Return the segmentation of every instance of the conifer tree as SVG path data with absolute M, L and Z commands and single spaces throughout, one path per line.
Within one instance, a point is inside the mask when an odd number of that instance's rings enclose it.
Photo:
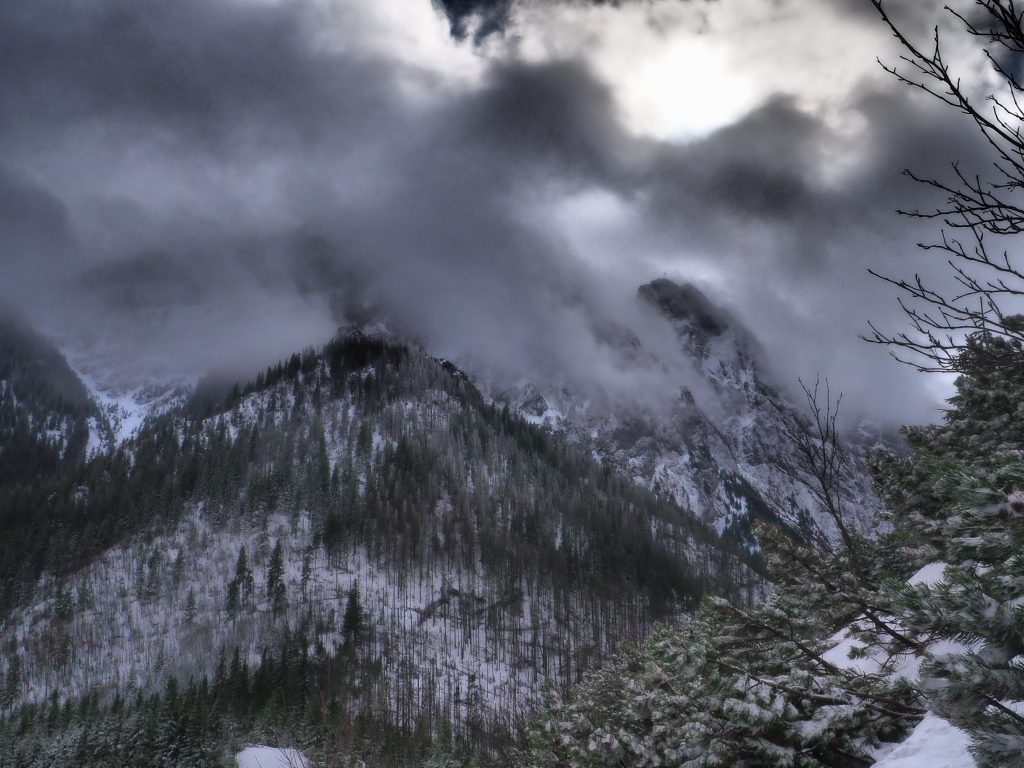
M 1016 462 L 1002 467 L 998 473 L 1007 486 L 994 489 L 963 475 L 946 478 L 957 485 L 955 509 L 943 526 L 949 538 L 943 577 L 938 583 L 907 586 L 903 591 L 902 618 L 907 625 L 935 640 L 947 641 L 930 650 L 921 669 L 921 682 L 932 710 L 971 735 L 971 749 L 980 768 L 1007 768 L 1024 764 L 1024 607 L 1024 482 L 1024 464 Z
M 240 605 L 239 585 L 236 579 L 232 579 L 229 583 L 227 589 L 225 603 L 225 609 L 230 619 L 234 619 L 237 615 Z
M 992 768 L 1024 764 L 1024 629 L 1024 483 L 1024 432 L 1018 428 L 1024 409 L 1024 349 L 1010 341 L 979 332 L 967 340 L 957 362 L 963 373 L 956 381 L 957 392 L 942 424 L 908 432 L 914 453 L 904 462 L 886 467 L 898 524 L 908 538 L 928 538 L 943 569 L 938 581 L 896 586 L 899 622 L 929 642 L 920 678 L 930 709 L 967 732 L 979 767 Z
M 22 666 L 21 657 L 16 653 L 11 655 L 7 670 L 3 678 L 3 685 L 0 691 L 0 706 L 5 710 L 11 709 L 17 700 L 20 693 L 22 682 Z
M 268 565 L 266 575 L 266 597 L 270 602 L 275 615 L 280 613 L 284 609 L 286 601 L 285 585 L 283 579 L 284 569 L 282 544 L 279 539 L 273 548 Z
M 352 584 L 348 592 L 343 620 L 342 631 L 346 643 L 357 644 L 360 638 L 363 628 L 363 608 L 361 604 L 358 580 Z
M 312 562 L 310 554 L 308 552 L 304 555 L 301 570 L 301 588 L 304 599 L 306 596 L 312 576 Z
M 145 583 L 143 589 L 143 595 L 146 600 L 153 600 L 158 596 L 160 589 L 160 575 L 161 555 L 155 548 L 151 553 L 147 561 L 145 573 Z
M 225 608 L 230 618 L 234 618 L 239 610 L 244 607 L 250 606 L 254 595 L 254 578 L 248 564 L 245 547 L 241 546 L 236 563 L 234 576 L 228 585 Z
M 235 580 L 238 585 L 238 591 L 240 604 L 246 606 L 250 605 L 254 595 L 254 578 L 248 563 L 245 547 L 240 548 L 235 570 Z
M 188 625 L 194 623 L 197 613 L 197 606 L 196 597 L 194 589 L 190 589 L 187 594 L 184 615 L 185 621 Z M 229 613 L 233 612 L 229 607 Z M 236 597 L 236 608 L 237 606 L 237 595 Z

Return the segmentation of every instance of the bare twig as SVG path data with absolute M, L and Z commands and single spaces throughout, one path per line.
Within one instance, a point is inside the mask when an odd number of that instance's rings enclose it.
M 905 296 L 899 303 L 911 327 L 905 331 L 890 334 L 872 325 L 864 340 L 891 347 L 892 356 L 923 371 L 957 371 L 972 336 L 1003 339 L 1013 346 L 1024 344 L 1024 327 L 1002 311 L 1001 303 L 1024 296 L 1024 272 L 1007 249 L 991 252 L 986 237 L 1011 237 L 1024 232 L 1024 150 L 1022 85 L 1010 62 L 1018 62 L 1024 53 L 1024 10 L 1017 0 L 976 0 L 978 12 L 969 17 L 949 7 L 945 9 L 966 34 L 977 39 L 999 85 L 980 102 L 961 81 L 943 54 L 943 40 L 936 25 L 927 48 L 916 45 L 888 14 L 885 0 L 870 0 L 904 51 L 896 65 L 881 65 L 902 83 L 929 95 L 972 120 L 978 132 L 995 155 L 988 176 L 966 173 L 954 162 L 948 181 L 904 171 L 910 178 L 944 196 L 944 203 L 929 211 L 903 210 L 903 216 L 940 220 L 945 228 L 939 242 L 920 245 L 924 250 L 942 252 L 958 289 L 948 293 L 932 288 L 916 275 L 911 281 L 870 272 L 900 290 Z M 949 236 L 948 231 L 965 231 L 973 243 Z M 995 360 L 996 366 L 1020 361 Z

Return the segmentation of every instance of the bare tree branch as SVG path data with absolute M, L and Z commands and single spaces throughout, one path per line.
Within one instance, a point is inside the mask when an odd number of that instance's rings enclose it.
M 1024 89 L 1016 71 L 1024 57 L 1024 7 L 1016 0 L 976 0 L 977 13 L 969 16 L 946 6 L 945 10 L 966 34 L 977 39 L 998 85 L 980 102 L 961 81 L 943 55 L 943 42 L 938 26 L 934 27 L 928 49 L 915 44 L 887 13 L 885 0 L 870 0 L 904 51 L 896 65 L 880 64 L 899 81 L 934 98 L 971 119 L 995 156 L 988 175 L 966 173 L 954 162 L 949 180 L 921 176 L 907 169 L 906 176 L 942 194 L 945 202 L 932 210 L 901 210 L 906 217 L 941 220 L 944 228 L 939 242 L 919 244 L 922 249 L 942 253 L 959 289 L 949 293 L 931 287 L 917 275 L 911 280 L 870 273 L 899 289 L 904 296 L 899 303 L 909 323 L 909 330 L 889 334 L 870 323 L 870 333 L 861 336 L 868 342 L 890 346 L 893 357 L 924 371 L 962 371 L 964 355 L 979 354 L 978 345 L 971 342 L 972 337 L 996 338 L 1006 343 L 994 349 L 1007 351 L 1006 357 L 991 361 L 997 366 L 1021 364 L 1014 350 L 1024 344 L 1024 325 L 1000 306 L 1024 296 L 1024 270 L 1007 248 L 990 251 L 988 237 L 1011 237 L 1024 232 L 1024 111 L 1021 94 Z M 957 230 L 968 233 L 968 240 L 948 235 Z

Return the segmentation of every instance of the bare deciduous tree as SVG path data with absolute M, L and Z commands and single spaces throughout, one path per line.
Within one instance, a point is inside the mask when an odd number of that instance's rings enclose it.
M 834 525 L 841 542 L 847 548 L 852 548 L 852 535 L 843 508 L 843 477 L 847 470 L 848 455 L 840 439 L 837 421 L 842 394 L 833 400 L 829 383 L 818 378 L 812 388 L 801 380 L 800 384 L 805 396 L 810 420 L 806 423 L 785 418 L 781 411 L 784 436 L 793 449 L 795 456 L 793 461 L 780 460 L 779 465 L 781 471 L 810 492 L 820 510 Z M 829 536 L 816 526 L 804 527 L 801 531 L 815 545 L 831 551 L 832 545 Z
M 963 353 L 971 348 L 969 339 L 981 336 L 1007 341 L 988 350 L 986 354 L 1003 356 L 989 363 L 996 366 L 1019 365 L 1024 337 L 1024 323 L 1006 309 L 1024 295 L 1024 270 L 1017 255 L 1004 246 L 1005 238 L 1024 232 L 1024 136 L 1020 130 L 1024 120 L 1024 86 L 1018 77 L 1024 55 L 1024 6 L 1017 0 L 977 0 L 971 12 L 944 8 L 964 34 L 977 39 L 991 70 L 993 84 L 976 95 L 948 60 L 939 27 L 935 26 L 928 47 L 916 45 L 887 12 L 885 0 L 870 0 L 903 49 L 899 64 L 882 66 L 904 84 L 928 94 L 970 119 L 989 147 L 994 161 L 984 172 L 967 172 L 954 162 L 946 179 L 921 176 L 910 170 L 904 171 L 910 178 L 939 192 L 945 201 L 932 210 L 904 210 L 902 215 L 941 221 L 944 229 L 938 242 L 920 244 L 922 248 L 942 254 L 958 287 L 950 291 L 940 290 L 916 274 L 912 280 L 871 273 L 902 290 L 900 304 L 909 321 L 910 329 L 890 335 L 873 325 L 865 340 L 890 346 L 894 357 L 923 371 L 961 371 Z

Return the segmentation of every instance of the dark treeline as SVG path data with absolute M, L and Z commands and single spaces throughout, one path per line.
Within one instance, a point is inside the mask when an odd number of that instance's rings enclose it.
M 96 412 L 87 391 L 58 351 L 16 317 L 0 310 L 0 485 L 12 482 L 31 482 L 68 464 L 82 460 L 90 431 L 86 420 Z
M 480 741 L 458 736 L 450 721 L 433 721 L 425 710 L 417 727 L 408 732 L 397 732 L 384 711 L 373 706 L 382 671 L 371 655 L 370 628 L 349 632 L 343 645 L 330 652 L 301 630 L 285 638 L 276 649 L 266 651 L 252 668 L 238 652 L 221 650 L 214 674 L 184 684 L 169 676 L 161 690 L 135 692 L 103 702 L 97 694 L 62 701 L 56 694 L 45 703 L 24 706 L 0 725 L 0 768 L 41 768 L 45 766 L 74 766 L 78 768 L 113 768 L 117 766 L 175 766 L 179 768 L 210 768 L 233 765 L 233 755 L 242 744 L 254 742 L 302 744 L 304 752 L 323 768 L 357 765 L 360 759 L 377 766 L 403 766 L 441 757 L 459 760 L 460 764 L 473 764 L 483 752 Z

